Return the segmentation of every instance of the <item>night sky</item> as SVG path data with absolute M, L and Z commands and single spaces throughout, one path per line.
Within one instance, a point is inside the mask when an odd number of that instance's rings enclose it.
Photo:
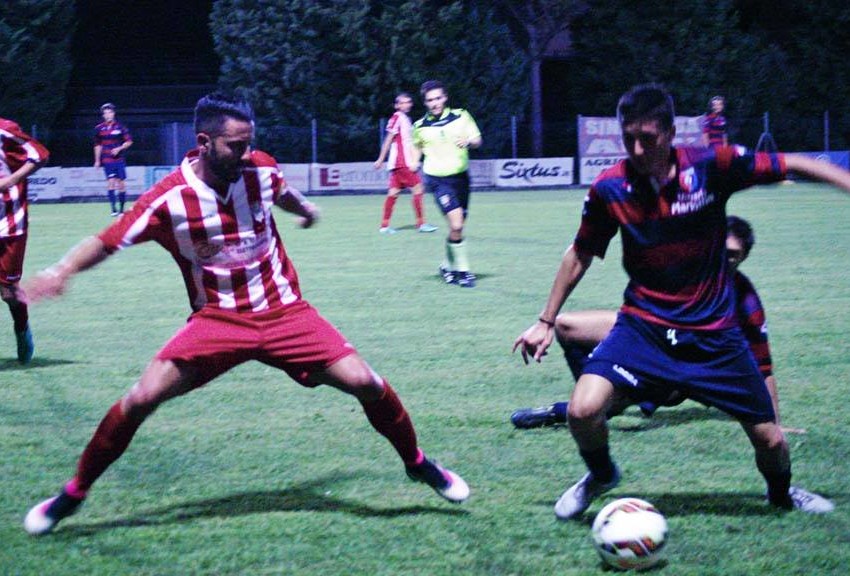
M 121 2 L 98 0 L 78 0 L 77 5 L 78 27 L 73 40 L 72 50 L 75 66 L 71 81 L 71 86 L 88 85 L 209 84 L 216 82 L 219 63 L 213 49 L 211 37 L 208 30 L 208 20 L 213 0 L 147 0 L 143 2 Z

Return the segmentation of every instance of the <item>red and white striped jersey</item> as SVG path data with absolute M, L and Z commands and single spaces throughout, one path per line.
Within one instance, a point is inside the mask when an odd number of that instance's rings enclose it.
M 130 211 L 98 235 L 108 250 L 112 251 L 150 240 L 157 242 L 170 253 L 181 270 L 193 311 L 206 307 L 248 313 L 280 308 L 301 299 L 296 272 L 288 259 L 270 210 L 284 188 L 284 180 L 273 157 L 259 151 L 253 151 L 249 165 L 243 169 L 241 178 L 229 186 L 226 197 L 222 197 L 198 178 L 192 167 L 198 160 L 198 151 L 191 151 L 184 159 L 180 167 L 143 194 Z
M 39 164 L 46 162 L 49 156 L 49 152 L 41 143 L 22 131 L 16 123 L 0 117 L 0 178 L 8 177 L 29 161 Z M 24 179 L 17 184 L 9 188 L 0 190 L 0 238 L 24 235 L 27 229 L 27 181 Z
M 412 137 L 413 129 L 412 124 L 409 118 L 404 112 L 396 111 L 389 120 L 386 127 L 386 132 L 394 136 L 389 152 L 387 167 L 390 170 L 409 167 L 412 163 L 413 159 L 412 155 L 413 141 Z

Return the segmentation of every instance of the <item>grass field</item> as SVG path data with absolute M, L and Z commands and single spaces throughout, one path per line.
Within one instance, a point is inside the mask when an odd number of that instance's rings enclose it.
M 396 388 L 414 418 L 424 450 L 465 476 L 474 493 L 464 506 L 451 506 L 422 485 L 407 480 L 392 448 L 369 427 L 355 400 L 329 389 L 305 390 L 265 365 L 245 365 L 191 395 L 166 404 L 144 424 L 126 455 L 103 476 L 83 509 L 51 535 L 37 539 L 25 535 L 20 522 L 30 506 L 55 492 L 72 473 L 77 457 L 108 407 L 129 387 L 161 344 L 185 321 L 189 307 L 177 268 L 157 245 L 144 245 L 123 253 L 77 278 L 66 297 L 31 309 L 37 356 L 30 367 L 17 366 L 10 322 L 0 332 L 0 575 L 265 575 L 270 574 L 367 575 L 577 575 L 605 573 L 590 543 L 589 525 L 595 512 L 614 497 L 639 496 L 656 504 L 669 521 L 668 563 L 653 573 L 675 575 L 845 575 L 850 554 L 850 405 L 845 401 L 850 377 L 850 288 L 846 260 L 850 252 L 850 199 L 829 188 L 796 185 L 754 190 L 732 199 L 729 210 L 752 221 L 759 241 L 743 269 L 755 282 L 767 309 L 784 424 L 807 431 L 790 436 L 796 483 L 834 498 L 838 510 L 826 517 L 776 513 L 763 502 L 763 483 L 754 466 L 751 449 L 739 427 L 719 412 L 689 402 L 647 420 L 632 411 L 612 422 L 612 450 L 625 475 L 620 487 L 594 504 L 582 522 L 557 523 L 551 507 L 561 492 L 585 472 L 572 440 L 564 428 L 517 432 L 507 421 L 512 409 L 566 398 L 573 383 L 557 353 L 528 368 L 510 350 L 514 338 L 534 320 L 543 305 L 562 252 L 577 229 L 583 190 L 474 194 L 467 239 L 479 286 L 471 291 L 443 285 L 435 274 L 445 235 L 436 208 L 428 204 L 429 215 L 443 230 L 433 235 L 416 234 L 407 196 L 397 205 L 394 224 L 404 229 L 392 238 L 377 234 L 382 196 L 319 198 L 325 218 L 316 229 L 301 231 L 283 213 L 277 218 L 306 295 Z M 105 204 L 32 206 L 27 275 L 53 262 L 74 243 L 110 222 Z M 625 282 L 617 239 L 605 261 L 596 261 L 567 308 L 617 307 Z

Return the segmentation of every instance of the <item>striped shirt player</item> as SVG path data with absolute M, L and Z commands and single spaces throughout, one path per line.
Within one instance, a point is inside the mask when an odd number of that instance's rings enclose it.
M 110 408 L 79 460 L 76 473 L 58 495 L 32 507 L 23 524 L 29 534 L 47 534 L 62 519 L 75 512 L 101 474 L 124 453 L 137 429 L 161 403 L 205 385 L 217 376 L 251 359 L 282 370 L 302 386 L 330 385 L 356 397 L 374 429 L 388 439 L 400 457 L 412 479 L 426 483 L 445 499 L 462 503 L 470 493 L 461 477 L 429 460 L 419 448 L 413 423 L 393 388 L 362 359 L 351 344 L 302 297 L 295 271 L 286 253 L 272 215 L 273 205 L 301 216 L 306 227 L 317 219 L 317 209 L 295 190 L 287 187 L 273 157 L 251 149 L 254 125 L 253 112 L 245 100 L 221 94 L 211 94 L 199 100 L 194 114 L 198 148 L 189 153 L 177 169 L 141 196 L 133 208 L 104 231 L 73 249 L 60 263 L 31 282 L 28 291 L 33 298 L 60 294 L 71 275 L 93 266 L 119 250 L 152 240 L 169 252 L 182 273 L 193 312 L 185 326 L 163 346 L 128 393 Z
M 134 142 L 128 129 L 116 119 L 115 104 L 107 103 L 100 108 L 104 121 L 95 126 L 94 135 L 94 166 L 103 168 L 104 174 L 107 180 L 107 194 L 111 206 L 112 216 L 116 216 L 124 211 L 124 207 L 126 200 L 126 166 L 124 153 Z
M 552 341 L 556 315 L 595 257 L 603 258 L 613 235 L 620 232 L 623 254 L 622 261 L 629 280 L 615 325 L 593 353 L 575 387 L 569 405 L 570 430 L 589 473 L 563 493 L 555 505 L 556 517 L 567 520 L 582 515 L 594 498 L 618 485 L 621 475 L 610 454 L 605 411 L 631 393 L 642 395 L 678 391 L 697 401 L 721 409 L 739 421 L 753 447 L 759 470 L 767 482 L 768 503 L 777 507 L 815 513 L 831 511 L 835 506 L 824 498 L 791 485 L 790 451 L 778 422 L 768 386 L 735 319 L 735 299 L 726 248 L 726 203 L 733 194 L 754 185 L 782 181 L 789 170 L 850 190 L 850 173 L 835 166 L 823 166 L 801 155 L 753 153 L 735 147 L 678 149 L 672 145 L 675 134 L 673 99 L 661 85 L 649 84 L 634 87 L 619 100 L 617 113 L 628 158 L 599 175 L 585 199 L 581 223 L 573 243 L 563 257 L 540 319 L 517 338 L 513 349 L 521 349 L 523 359 L 541 360 Z
M 397 232 L 390 224 L 395 204 L 401 191 L 408 188 L 411 190 L 417 230 L 424 233 L 435 232 L 437 228 L 425 222 L 423 197 L 424 191 L 420 177 L 416 169 L 410 169 L 418 162 L 412 139 L 413 126 L 408 115 L 413 105 L 412 96 L 405 92 L 397 94 L 394 103 L 395 111 L 387 123 L 385 137 L 378 158 L 373 165 L 380 170 L 386 158 L 386 167 L 389 172 L 388 193 L 385 199 L 379 232 L 383 234 L 393 234 Z
M 28 306 L 18 299 L 17 287 L 22 275 L 27 238 L 28 222 L 27 178 L 48 160 L 49 152 L 41 143 L 22 131 L 16 122 L 0 117 L 0 196 L 2 200 L 0 204 L 0 295 L 10 308 L 16 339 L 18 361 L 25 364 L 31 361 L 34 350 L 32 334 L 28 321 Z
M 715 147 L 727 145 L 727 122 L 725 116 L 721 113 L 716 113 L 712 112 L 702 118 L 701 126 L 705 141 L 709 147 Z
M 192 151 L 183 161 L 180 167 L 139 198 L 130 211 L 99 235 L 107 250 L 114 251 L 147 241 L 155 241 L 169 251 L 180 269 L 187 289 L 192 310 L 197 312 L 205 308 L 244 313 L 276 311 L 301 299 L 297 277 L 272 221 L 271 209 L 285 189 L 282 177 L 273 159 L 262 152 L 253 152 L 250 167 L 238 183 L 230 187 L 226 196 L 221 198 L 199 179 L 191 167 L 198 157 L 197 151 Z

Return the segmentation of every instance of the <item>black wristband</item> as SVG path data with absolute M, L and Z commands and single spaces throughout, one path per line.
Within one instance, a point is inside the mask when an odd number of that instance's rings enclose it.
M 554 327 L 556 322 L 545 319 L 541 316 L 537 319 L 541 322 L 545 324 L 550 327 Z

